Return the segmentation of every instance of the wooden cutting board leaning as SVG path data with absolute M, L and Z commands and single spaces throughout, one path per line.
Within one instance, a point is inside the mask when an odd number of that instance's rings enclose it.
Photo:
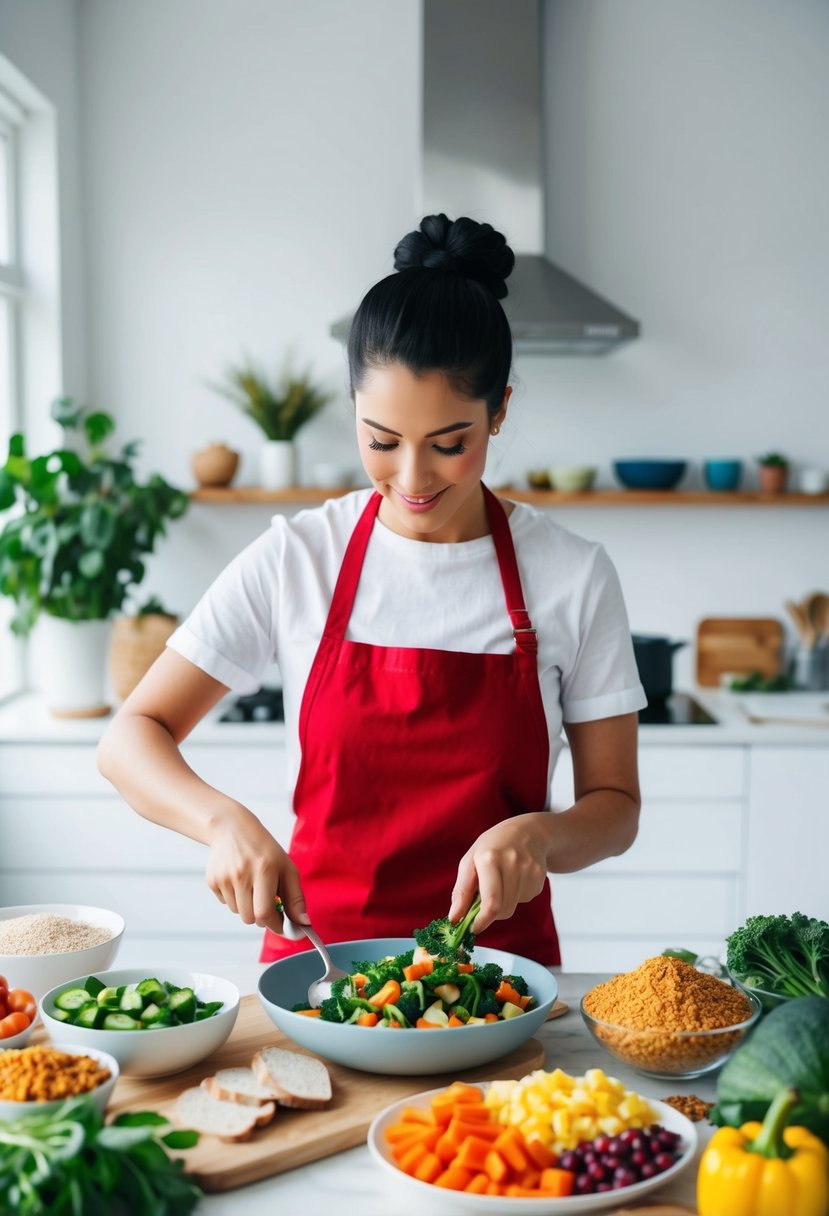
M 702 687 L 719 687 L 722 676 L 729 673 L 746 675 L 756 672 L 768 678 L 779 673 L 782 665 L 783 629 L 781 622 L 773 618 L 735 618 L 704 618 L 698 624 L 696 638 L 696 682 Z
M 279 1107 L 273 1123 L 254 1132 L 251 1141 L 228 1144 L 212 1136 L 203 1136 L 197 1146 L 181 1154 L 186 1167 L 206 1192 L 223 1191 L 269 1177 L 364 1143 L 369 1125 L 376 1114 L 390 1104 L 412 1094 L 451 1083 L 455 1076 L 441 1075 L 407 1077 L 390 1077 L 358 1072 L 326 1061 L 332 1078 L 334 1095 L 331 1104 L 323 1110 L 291 1110 Z M 168 1115 L 179 1093 L 221 1068 L 248 1065 L 255 1052 L 263 1046 L 277 1046 L 309 1055 L 282 1034 L 267 1017 L 255 995 L 242 997 L 238 1019 L 228 1042 L 210 1059 L 182 1073 L 158 1078 L 119 1077 L 109 1109 L 109 1114 L 150 1109 Z M 519 1078 L 544 1065 L 544 1047 L 533 1038 L 516 1051 L 498 1061 L 462 1073 L 463 1079 L 471 1082 L 502 1078 Z M 567 1006 L 557 1001 L 549 1017 L 567 1012 Z

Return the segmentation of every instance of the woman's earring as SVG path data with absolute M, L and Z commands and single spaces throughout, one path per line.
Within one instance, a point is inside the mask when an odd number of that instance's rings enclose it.
M 496 425 L 492 430 L 492 435 L 495 436 L 499 434 L 500 429 L 500 425 Z

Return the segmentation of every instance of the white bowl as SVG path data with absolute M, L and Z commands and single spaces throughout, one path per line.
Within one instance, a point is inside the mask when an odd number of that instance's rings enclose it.
M 125 926 L 124 918 L 116 912 L 98 907 L 74 904 L 41 904 L 0 907 L 0 922 L 24 916 L 49 913 L 110 930 L 112 936 L 100 945 L 67 952 L 31 955 L 0 954 L 0 973 L 6 977 L 10 988 L 21 988 L 31 993 L 37 1001 L 50 989 L 84 972 L 90 974 L 110 967 L 118 951 Z
M 554 489 L 559 491 L 572 492 L 589 491 L 592 487 L 597 471 L 596 467 L 590 466 L 575 466 L 554 466 L 549 469 L 549 478 Z
M 531 960 L 503 951 L 475 946 L 471 960 L 481 965 L 494 961 L 508 974 L 523 975 L 538 1005 L 513 1019 L 468 1027 L 428 1032 L 426 1045 L 423 1030 L 404 1029 L 391 1032 L 383 1028 L 331 1023 L 292 1012 L 292 1005 L 306 1001 L 309 983 L 321 977 L 323 969 L 320 957 L 315 950 L 301 952 L 274 963 L 261 974 L 258 988 L 260 1000 L 270 1019 L 294 1042 L 325 1058 L 360 1071 L 397 1075 L 425 1075 L 472 1068 L 507 1055 L 532 1037 L 546 1019 L 557 994 L 557 981 L 546 968 Z M 403 953 L 416 945 L 411 938 L 380 938 L 338 943 L 327 946 L 334 964 L 348 971 L 355 961 L 377 959 Z
M 239 1009 L 240 994 L 236 986 L 221 977 L 151 964 L 146 967 L 84 973 L 52 989 L 40 1001 L 40 1012 L 44 1025 L 55 1047 L 70 1043 L 109 1052 L 118 1060 L 121 1070 L 125 1075 L 151 1077 L 181 1072 L 210 1056 L 227 1040 L 235 1024 Z M 56 997 L 68 988 L 82 986 L 91 973 L 106 986 L 130 985 L 151 977 L 183 987 L 192 987 L 198 999 L 205 1001 L 221 1000 L 225 1006 L 210 1018 L 183 1025 L 141 1030 L 120 1030 L 90 1029 L 62 1022 L 54 1017 Z
M 4 1050 L 25 1047 L 39 1019 L 37 1011 L 34 1017 L 27 1028 L 15 1035 L 0 1039 L 0 1053 Z
M 374 1117 L 368 1132 L 367 1143 L 371 1154 L 380 1167 L 400 1183 L 403 1192 L 408 1191 L 409 1203 L 405 1210 L 455 1211 L 494 1216 L 567 1216 L 623 1206 L 626 1211 L 628 1203 L 674 1179 L 691 1164 L 697 1145 L 697 1132 L 693 1123 L 671 1107 L 652 1098 L 646 1098 L 657 1113 L 657 1122 L 668 1130 L 676 1132 L 682 1137 L 682 1153 L 673 1166 L 652 1178 L 609 1192 L 580 1196 L 527 1198 L 479 1195 L 439 1188 L 404 1173 L 391 1156 L 391 1147 L 384 1139 L 385 1128 L 399 1120 L 405 1107 L 415 1107 L 428 1110 L 432 1097 L 445 1091 L 445 1086 L 399 1100 Z M 487 1084 L 479 1086 L 486 1091 Z
M 89 1056 L 110 1070 L 110 1077 L 95 1089 L 79 1096 L 93 1103 L 103 1115 L 105 1111 L 119 1075 L 119 1066 L 117 1060 L 109 1053 L 90 1047 L 82 1047 L 75 1044 L 61 1045 L 60 1050 L 74 1054 Z M 12 1121 L 27 1115 L 46 1114 L 59 1108 L 67 1099 L 60 1098 L 47 1101 L 24 1101 L 0 1100 L 0 1121 Z

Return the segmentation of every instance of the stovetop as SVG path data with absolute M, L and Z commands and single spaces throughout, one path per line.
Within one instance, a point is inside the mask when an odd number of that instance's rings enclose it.
M 652 702 L 644 709 L 639 711 L 639 722 L 643 725 L 700 725 L 707 726 L 716 724 L 716 720 L 693 697 L 686 693 L 674 693 L 665 700 Z
M 714 725 L 717 721 L 688 693 L 674 693 L 665 701 L 653 702 L 639 712 L 639 722 L 644 725 Z M 238 697 L 219 718 L 220 722 L 240 723 L 270 721 L 284 721 L 283 693 L 280 688 L 264 686 L 255 693 Z

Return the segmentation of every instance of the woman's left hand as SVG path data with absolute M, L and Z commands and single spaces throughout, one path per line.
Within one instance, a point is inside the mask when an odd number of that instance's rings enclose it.
M 519 904 L 531 900 L 541 892 L 548 870 L 548 852 L 550 848 L 553 814 L 545 811 L 518 815 L 500 822 L 480 835 L 460 861 L 448 917 L 454 923 L 464 915 L 478 892 L 481 900 L 481 909 L 473 925 L 474 933 L 479 934 L 495 921 L 510 918 Z

